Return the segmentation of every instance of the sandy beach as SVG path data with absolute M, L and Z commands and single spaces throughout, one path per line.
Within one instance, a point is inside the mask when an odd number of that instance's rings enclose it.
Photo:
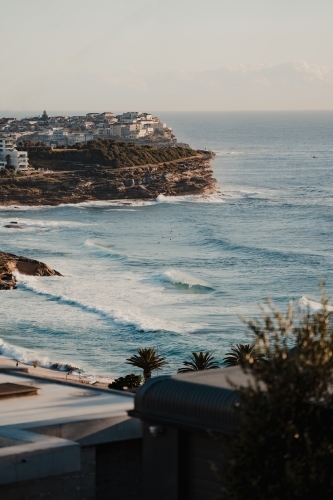
M 20 362 L 18 364 L 18 368 L 23 368 L 28 370 L 28 373 L 34 376 L 51 379 L 59 381 L 67 381 L 107 388 L 110 381 L 104 381 L 104 377 L 93 378 L 92 376 L 87 377 L 83 374 L 79 374 L 78 372 L 68 373 L 64 371 L 57 370 L 41 367 L 37 365 L 36 367 Z M 0 356 L 0 368 L 17 368 L 17 361 L 8 357 Z

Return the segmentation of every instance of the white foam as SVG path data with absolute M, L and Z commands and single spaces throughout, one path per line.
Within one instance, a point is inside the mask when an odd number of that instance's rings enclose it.
M 29 366 L 33 366 L 35 362 L 40 367 L 48 369 L 51 369 L 63 372 L 68 372 L 70 369 L 72 375 L 76 375 L 81 379 L 89 381 L 95 381 L 103 383 L 111 383 L 115 378 L 102 375 L 98 375 L 86 371 L 77 366 L 76 363 L 70 363 L 62 361 L 60 362 L 51 361 L 48 356 L 44 356 L 37 352 L 28 350 L 17 346 L 12 345 L 6 342 L 0 337 L 0 359 L 1 361 L 1 356 L 18 361 L 18 362 Z
M 31 211 L 57 208 L 57 206 L 53 205 L 0 205 L 0 211 Z
M 322 306 L 321 302 L 316 301 L 306 296 L 302 296 L 299 300 L 298 302 L 300 307 L 305 310 L 310 309 L 310 311 L 314 312 L 318 312 L 322 310 Z M 330 312 L 333 312 L 333 306 L 328 305 L 326 309 Z
M 127 199 L 120 200 L 101 200 L 82 202 L 74 204 L 60 204 L 59 207 L 70 207 L 82 209 L 97 208 L 105 209 L 111 207 L 119 207 L 148 206 L 154 204 L 155 200 L 128 199 Z
M 13 228 L 14 231 L 21 232 L 48 231 L 54 229 L 69 228 L 73 228 L 89 226 L 90 224 L 79 222 L 74 221 L 58 220 L 55 221 L 51 220 L 46 220 L 30 219 L 15 217 L 10 217 L 12 218 L 1 219 L 0 231 L 7 232 L 11 231 L 12 228 L 7 228 L 4 226 L 9 225 L 13 222 L 20 226 L 20 229 Z
M 226 203 L 222 193 L 214 193 L 216 194 L 204 195 L 195 195 L 173 196 L 167 196 L 160 194 L 156 199 L 156 203 L 171 203 L 169 204 L 178 203 L 185 203 L 183 202 L 192 203 Z
M 28 276 L 24 276 L 18 273 L 14 273 L 18 281 L 18 288 L 29 291 L 42 296 L 49 300 L 62 304 L 77 308 L 85 312 L 95 314 L 105 319 L 110 321 L 114 324 L 133 328 L 140 332 L 152 332 L 167 331 L 177 333 L 188 333 L 196 330 L 198 325 L 190 324 L 180 324 L 176 322 L 169 321 L 166 323 L 158 318 L 143 316 L 141 312 L 133 309 L 125 312 L 119 309 L 103 308 L 79 299 L 69 297 L 63 294 L 54 294 L 41 288 L 39 282 L 39 278 Z M 50 280 L 54 280 L 65 279 L 55 277 L 47 278 L 43 277 L 43 284 Z
M 52 362 L 48 357 L 26 349 L 16 346 L 9 344 L 0 337 L 0 355 L 16 360 L 20 362 L 28 365 L 32 365 L 36 362 L 40 366 L 46 368 L 51 368 L 57 366 L 56 370 L 63 371 L 67 371 L 69 364 L 65 362 Z
M 168 282 L 177 285 L 183 286 L 189 288 L 189 289 L 194 288 L 200 289 L 213 290 L 213 287 L 207 282 L 188 273 L 181 271 L 173 269 L 169 269 L 160 275 L 159 277 L 162 282 Z

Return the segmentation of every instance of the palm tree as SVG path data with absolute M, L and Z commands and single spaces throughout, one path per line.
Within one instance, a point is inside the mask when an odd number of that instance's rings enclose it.
M 194 371 L 199 371 L 219 368 L 218 362 L 214 360 L 214 358 L 209 351 L 204 353 L 201 351 L 199 352 L 192 352 L 190 357 L 190 361 L 184 361 L 183 364 L 186 365 L 182 368 L 178 369 L 178 373 L 182 373 Z
M 127 364 L 131 364 L 131 365 L 142 369 L 143 371 L 144 383 L 151 378 L 152 372 L 154 370 L 159 369 L 168 364 L 165 357 L 160 356 L 154 348 L 143 348 L 138 350 L 138 354 L 126 359 Z
M 239 365 L 247 365 L 251 364 L 259 358 L 259 357 L 255 350 L 255 346 L 252 344 L 236 344 L 236 346 L 231 348 L 231 352 L 227 353 L 226 354 L 223 360 L 224 364 L 228 367 Z

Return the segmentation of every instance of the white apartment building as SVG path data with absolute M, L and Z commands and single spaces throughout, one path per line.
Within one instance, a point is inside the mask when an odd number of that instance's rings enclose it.
M 90 133 L 86 134 L 83 132 L 76 132 L 72 134 L 68 134 L 67 138 L 69 147 L 70 146 L 74 146 L 73 145 L 79 142 L 85 142 L 92 141 L 94 137 L 94 134 Z
M 28 170 L 28 153 L 24 151 L 17 151 L 16 146 L 16 137 L 8 134 L 0 134 L 0 169 L 7 167 L 13 167 L 16 172 L 20 170 Z
M 123 130 L 125 126 L 123 124 L 119 123 L 115 123 L 113 124 L 109 124 L 109 126 L 108 127 L 104 129 L 106 138 L 115 137 L 121 137 L 122 135 L 122 130 Z

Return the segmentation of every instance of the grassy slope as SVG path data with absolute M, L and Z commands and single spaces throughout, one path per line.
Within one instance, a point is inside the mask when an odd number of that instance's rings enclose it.
M 178 147 L 168 147 L 160 148 L 144 145 L 137 145 L 133 143 L 100 139 L 91 141 L 86 144 L 80 143 L 68 149 L 39 150 L 31 148 L 29 152 L 29 158 L 32 165 L 41 161 L 52 162 L 75 162 L 83 164 L 97 164 L 114 168 L 162 163 L 196 155 L 196 152 L 190 148 Z

